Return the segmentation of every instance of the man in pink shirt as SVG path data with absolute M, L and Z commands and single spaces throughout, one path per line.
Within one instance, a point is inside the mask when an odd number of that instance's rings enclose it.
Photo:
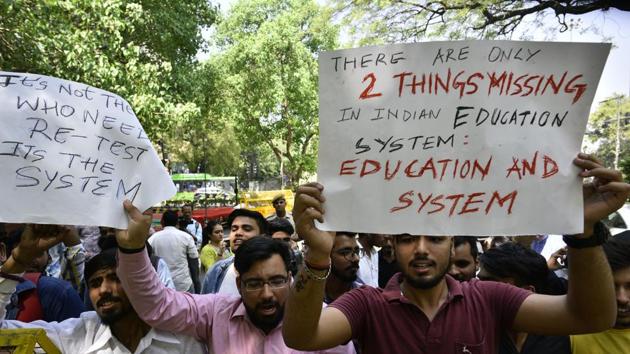
M 218 353 L 303 353 L 286 347 L 282 337 L 282 318 L 292 276 L 288 270 L 290 259 L 289 249 L 285 244 L 263 236 L 254 237 L 242 243 L 236 252 L 234 264 L 238 275 L 236 281 L 240 296 L 217 294 L 196 295 L 165 288 L 160 282 L 143 249 L 151 220 L 126 201 L 125 208 L 130 216 L 129 230 L 116 232 L 119 245 L 117 273 L 133 306 L 142 319 L 153 327 L 193 336 L 199 340 L 206 342 L 211 352 Z M 345 345 L 326 351 L 326 353 L 354 353 L 353 347 Z

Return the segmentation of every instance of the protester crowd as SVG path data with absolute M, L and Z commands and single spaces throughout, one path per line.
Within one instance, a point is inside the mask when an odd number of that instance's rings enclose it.
M 630 353 L 630 230 L 612 237 L 601 220 L 627 202 L 630 190 L 617 171 L 604 168 L 597 159 L 581 153 L 573 163 L 582 170 L 581 176 L 594 178 L 584 183 L 584 233 L 580 235 L 550 236 L 544 235 L 475 237 L 471 236 L 391 235 L 320 231 L 314 222 L 326 219 L 322 184 L 312 183 L 298 187 L 292 215 L 286 209 L 286 200 L 280 195 L 272 200 L 276 212 L 268 218 L 253 210 L 236 209 L 228 216 L 226 234 L 221 223 L 213 220 L 204 225 L 191 218 L 192 207 L 163 212 L 160 231 L 152 232 L 151 218 L 127 201 L 122 205 L 130 218 L 127 231 L 100 227 L 0 223 L 0 329 L 41 328 L 63 353 L 496 353 Z

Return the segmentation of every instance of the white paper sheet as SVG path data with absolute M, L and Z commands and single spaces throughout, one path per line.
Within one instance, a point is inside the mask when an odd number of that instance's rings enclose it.
M 0 72 L 0 190 L 4 204 L 0 211 L 0 221 L 103 226 L 126 228 L 127 218 L 122 206 L 123 199 L 130 199 L 141 211 L 174 195 L 175 187 L 128 102 L 115 94 L 84 84 L 41 75 L 9 72 Z
M 580 233 L 583 227 L 582 181 L 572 161 L 579 151 L 593 97 L 610 48 L 610 44 L 501 41 L 461 41 L 394 45 L 360 48 L 321 53 L 319 60 L 320 80 L 320 134 L 318 179 L 325 187 L 326 209 L 324 229 L 394 234 L 403 233 L 430 235 L 523 235 L 549 233 Z

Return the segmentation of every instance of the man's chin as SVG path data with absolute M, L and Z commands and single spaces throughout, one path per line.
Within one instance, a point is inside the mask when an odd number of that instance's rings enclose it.
M 415 275 L 403 274 L 406 282 L 407 283 L 414 288 L 419 289 L 431 289 L 437 285 L 443 280 L 446 273 L 442 273 L 444 274 L 419 276 Z
M 267 315 L 257 312 L 255 318 L 252 318 L 255 325 L 262 328 L 269 329 L 275 328 L 279 324 L 280 324 L 283 318 L 283 311 L 281 308 L 277 308 L 273 314 Z
M 115 323 L 119 320 L 123 318 L 125 314 L 120 310 L 116 310 L 112 311 L 102 312 L 97 312 L 100 318 L 103 323 L 110 326 Z

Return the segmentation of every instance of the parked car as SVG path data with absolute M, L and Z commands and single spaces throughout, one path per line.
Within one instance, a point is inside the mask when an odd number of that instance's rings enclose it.
M 611 213 L 606 219 L 602 220 L 609 228 L 613 236 L 624 231 L 628 230 L 628 226 L 630 225 L 630 203 L 627 203 L 621 208 L 615 212 Z

